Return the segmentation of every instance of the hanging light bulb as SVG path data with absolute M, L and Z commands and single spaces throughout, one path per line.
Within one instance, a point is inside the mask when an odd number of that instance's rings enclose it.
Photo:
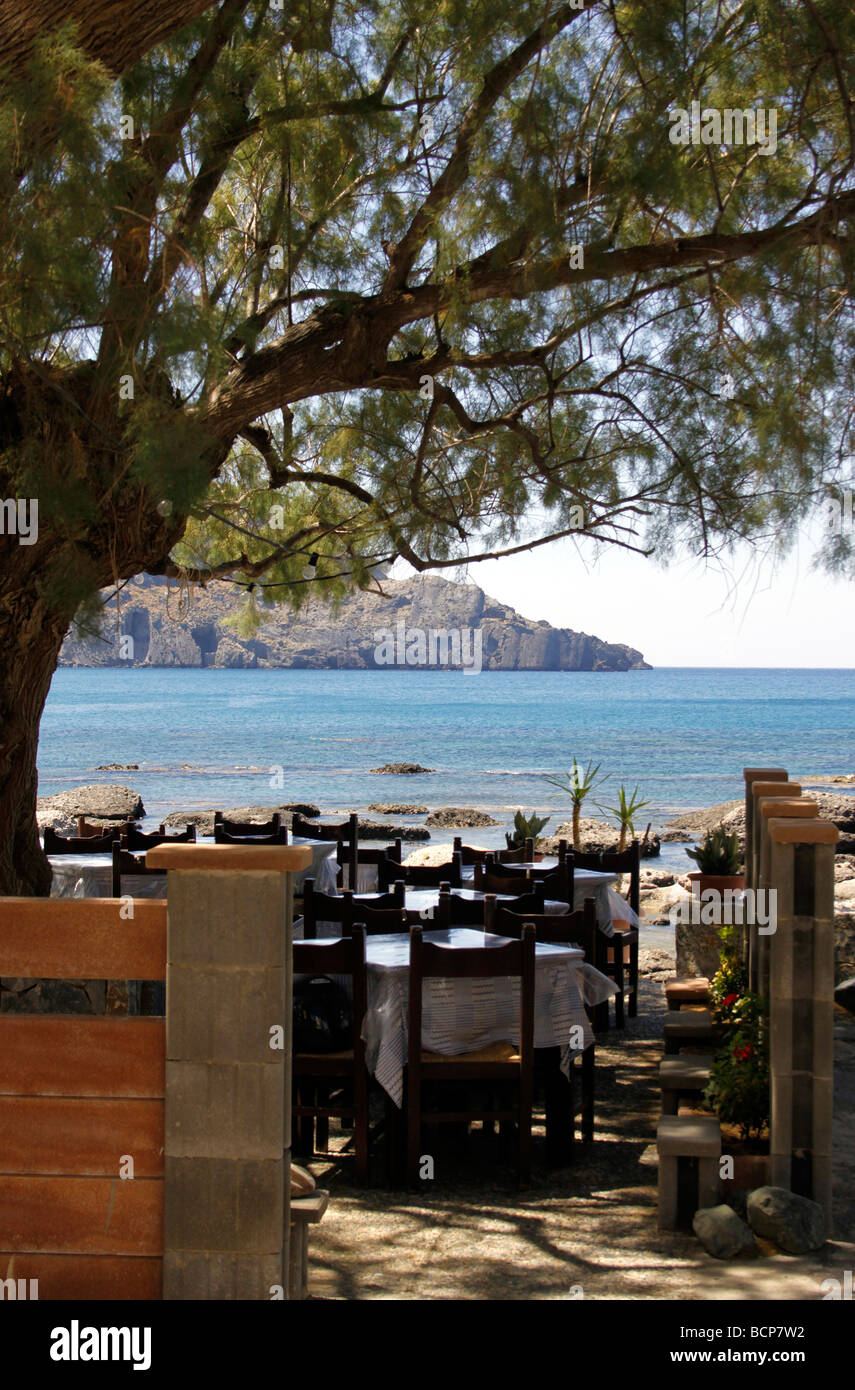
M 303 578 L 310 581 L 317 577 L 317 566 L 319 557 L 318 553 L 312 553 L 308 564 L 303 568 L 302 573 Z
M 156 510 L 159 515 L 164 518 L 168 516 L 172 513 L 173 505 L 170 500 L 163 500 L 157 505 Z

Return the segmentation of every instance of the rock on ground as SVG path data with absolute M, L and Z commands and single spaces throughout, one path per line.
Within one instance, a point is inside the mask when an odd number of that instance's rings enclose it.
M 73 819 L 79 816 L 94 817 L 109 821 L 135 820 L 146 814 L 140 795 L 126 786 L 107 784 L 96 784 L 67 790 L 54 795 L 37 798 L 37 819 L 41 831 L 48 825 L 54 827 L 55 821 Z
M 489 815 L 477 809 L 467 808 L 446 807 L 433 812 L 426 818 L 425 825 L 430 827 L 447 828 L 455 827 L 464 828 L 473 828 L 495 826 L 502 823 Z
M 765 1186 L 750 1193 L 747 1202 L 747 1214 L 750 1225 L 756 1234 L 773 1242 L 790 1254 L 803 1255 L 824 1245 L 826 1240 L 825 1214 L 819 1204 L 781 1187 Z
M 719 1259 L 728 1259 L 756 1248 L 755 1238 L 751 1230 L 729 1205 L 697 1209 L 693 1218 L 693 1229 L 708 1253 Z
M 686 813 L 666 823 L 659 835 L 663 842 L 686 840 L 700 840 L 706 831 L 722 824 L 731 832 L 735 831 L 739 837 L 740 848 L 744 848 L 744 799 L 722 802 L 712 807 Z M 843 794 L 810 790 L 803 784 L 810 799 L 818 803 L 820 816 L 831 821 L 848 836 L 855 836 L 855 797 Z M 844 839 L 838 847 L 839 853 L 853 852 Z
M 168 827 L 184 827 L 190 824 L 195 826 L 199 835 L 206 836 L 213 836 L 215 809 L 221 810 L 226 820 L 255 824 L 262 824 L 272 819 L 274 813 L 280 813 L 286 826 L 290 826 L 293 812 L 299 814 L 306 818 L 313 818 L 320 815 L 320 810 L 316 805 L 309 803 L 289 803 L 272 806 L 249 806 L 234 808 L 214 808 L 202 810 L 176 811 L 166 816 L 163 823 Z
M 834 991 L 835 1002 L 855 1015 L 855 976 L 844 981 L 837 985 Z
M 580 825 L 581 852 L 596 852 L 618 850 L 620 831 L 609 823 L 593 818 L 581 817 Z M 573 836 L 572 820 L 559 825 L 552 834 L 538 839 L 538 848 L 547 853 L 557 853 L 560 839 L 565 839 L 572 848 Z M 651 835 L 646 842 L 642 843 L 642 858 L 654 857 L 660 853 L 660 839 L 658 835 Z

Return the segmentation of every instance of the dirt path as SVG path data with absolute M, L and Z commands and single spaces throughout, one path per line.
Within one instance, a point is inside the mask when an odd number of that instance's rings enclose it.
M 465 1166 L 468 1180 L 442 1178 L 443 1156 L 437 1156 L 437 1179 L 430 1195 L 356 1189 L 347 1182 L 348 1166 L 315 1162 L 311 1166 L 333 1197 L 324 1223 L 312 1231 L 309 1286 L 313 1297 L 356 1299 L 813 1299 L 823 1298 L 822 1281 L 842 1269 L 855 1269 L 855 1017 L 836 1009 L 836 1132 L 835 1139 L 836 1239 L 815 1257 L 798 1258 L 771 1252 L 728 1263 L 711 1258 L 691 1234 L 657 1231 L 655 1123 L 659 1112 L 658 1065 L 662 1055 L 663 988 L 659 979 L 641 980 L 639 1015 L 622 1034 L 608 1033 L 598 1051 L 597 1139 L 593 1145 L 577 1147 L 573 1166 L 547 1171 L 536 1146 L 534 1184 L 525 1195 L 515 1193 L 511 1169 L 498 1171 L 493 1153 L 473 1154 Z

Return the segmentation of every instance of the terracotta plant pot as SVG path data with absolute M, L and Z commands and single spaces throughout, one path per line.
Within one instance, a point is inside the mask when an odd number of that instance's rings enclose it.
M 691 891 L 700 896 L 707 890 L 714 890 L 719 893 L 727 891 L 741 891 L 744 887 L 744 875 L 713 875 L 696 872 L 689 873 L 688 877 L 693 886 Z
M 726 1201 L 730 1192 L 739 1189 L 747 1189 L 751 1190 L 767 1185 L 769 1181 L 770 1165 L 770 1156 L 768 1150 L 768 1139 L 744 1141 L 735 1127 L 728 1124 L 722 1124 L 722 1155 L 732 1156 L 734 1169 L 732 1177 L 721 1179 L 722 1200 Z

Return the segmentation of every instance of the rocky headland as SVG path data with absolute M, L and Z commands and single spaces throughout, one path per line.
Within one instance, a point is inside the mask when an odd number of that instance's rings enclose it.
M 346 598 L 338 607 L 314 598 L 296 615 L 284 605 L 262 609 L 263 623 L 253 635 L 243 636 L 233 625 L 242 602 L 230 587 L 215 584 L 183 593 L 165 581 L 142 576 L 123 591 L 118 611 L 114 600 L 107 601 L 102 634 L 98 637 L 70 634 L 62 646 L 60 666 L 108 666 L 333 669 L 419 669 L 406 664 L 389 668 L 377 661 L 377 630 L 397 628 L 453 632 L 470 629 L 481 634 L 483 670 L 622 671 L 650 669 L 640 652 L 628 646 L 520 616 L 514 609 L 491 598 L 475 585 L 453 583 L 433 575 L 383 583 L 383 592 L 361 591 Z

